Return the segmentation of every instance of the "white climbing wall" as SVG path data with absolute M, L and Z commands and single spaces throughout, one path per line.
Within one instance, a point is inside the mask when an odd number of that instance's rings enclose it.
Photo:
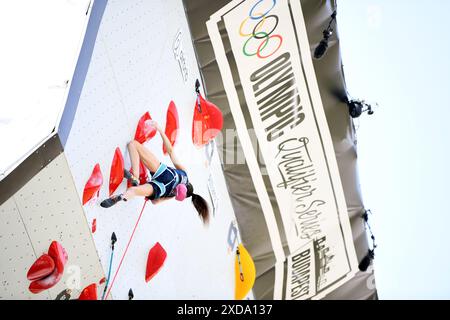
M 96 163 L 100 164 L 104 179 L 99 199 L 96 204 L 84 206 L 85 214 L 89 225 L 96 218 L 98 228 L 93 237 L 105 274 L 109 263 L 111 232 L 115 232 L 118 239 L 112 271 L 114 275 L 143 204 L 144 199 L 136 199 L 105 210 L 99 206 L 100 200 L 108 196 L 109 171 L 115 148 L 120 146 L 128 168 L 129 162 L 126 143 L 133 138 L 139 117 L 146 111 L 164 128 L 167 108 L 171 99 L 176 103 L 180 121 L 180 132 L 175 148 L 175 152 L 188 169 L 189 177 L 197 193 L 201 194 L 211 204 L 208 187 L 208 179 L 211 173 L 218 200 L 218 207 L 209 227 L 204 228 L 189 200 L 183 202 L 169 201 L 155 206 L 148 202 L 146 208 L 112 290 L 112 299 L 127 299 L 128 290 L 132 288 L 136 299 L 234 299 L 234 252 L 227 243 L 229 225 L 235 219 L 218 156 L 215 152 L 211 164 L 207 163 L 205 149 L 198 149 L 193 146 L 191 136 L 192 120 L 195 101 L 194 82 L 200 78 L 183 5 L 181 0 L 110 0 L 107 5 L 99 31 L 89 69 L 65 151 L 80 200 L 84 186 Z M 158 241 L 167 250 L 167 259 L 162 269 L 149 283 L 145 283 L 145 273 L 148 251 Z M 163 162 L 170 164 L 170 159 L 162 155 L 162 140 L 158 135 L 146 144 Z M 176 59 L 173 46 L 181 30 L 182 49 L 178 48 L 178 57 L 181 53 L 186 65 Z M 187 74 L 183 74 L 180 63 L 187 68 Z M 118 189 L 122 192 L 125 188 L 124 181 Z
M 84 287 L 91 283 L 98 282 L 104 276 L 88 224 L 64 154 L 61 154 L 9 199 L 0 206 L 0 253 L 1 257 L 0 270 L 0 299 L 55 299 L 59 292 L 67 288 L 72 288 L 72 298 L 77 298 Z M 28 290 L 29 282 L 26 277 L 29 268 L 41 254 L 46 253 L 50 244 L 54 240 L 58 241 L 66 250 L 69 257 L 63 277 L 53 288 L 38 294 L 33 294 Z

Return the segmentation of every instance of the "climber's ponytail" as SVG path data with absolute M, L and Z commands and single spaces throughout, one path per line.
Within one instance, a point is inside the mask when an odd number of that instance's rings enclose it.
M 192 202 L 199 215 L 199 216 L 206 226 L 209 222 L 209 218 L 210 218 L 208 205 L 205 199 L 199 195 L 194 193 L 193 191 L 193 187 L 191 183 L 187 183 L 187 197 L 192 197 Z

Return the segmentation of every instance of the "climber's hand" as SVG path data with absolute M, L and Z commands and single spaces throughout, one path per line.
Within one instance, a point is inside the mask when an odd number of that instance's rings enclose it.
M 148 123 L 157 130 L 159 131 L 160 129 L 159 124 L 156 122 L 158 121 L 152 120 Z

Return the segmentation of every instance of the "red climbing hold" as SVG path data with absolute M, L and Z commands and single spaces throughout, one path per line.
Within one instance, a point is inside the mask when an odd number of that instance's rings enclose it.
M 220 110 L 217 106 L 210 102 L 206 100 L 199 94 L 195 106 L 192 129 L 192 137 L 194 145 L 201 147 L 206 144 L 211 140 L 215 138 L 221 130 L 223 126 L 223 118 L 222 114 Z
M 167 112 L 166 118 L 166 122 L 165 133 L 166 135 L 169 139 L 172 146 L 174 146 L 175 143 L 178 135 L 179 127 L 179 119 L 177 109 L 175 103 L 172 101 L 170 101 Z M 165 146 L 163 143 L 163 153 L 167 155 L 167 151 Z
M 94 198 L 94 196 L 99 194 L 99 191 L 103 182 L 103 177 L 100 168 L 99 164 L 97 163 L 94 168 L 92 173 L 85 186 L 83 194 L 83 205 L 84 205 L 92 199 Z
M 140 161 L 140 165 L 139 172 L 140 170 L 139 179 L 139 184 L 141 185 L 147 183 L 148 177 L 147 170 L 145 166 L 142 161 Z M 127 187 L 128 188 L 132 187 L 131 186 L 131 184 L 128 180 Z M 130 167 L 130 173 L 134 174 L 132 169 Z
M 48 255 L 52 257 L 55 262 L 57 268 L 59 266 L 63 268 L 64 268 L 64 266 L 68 260 L 68 256 L 66 251 L 59 242 L 55 241 L 53 241 L 50 246 L 48 250 Z
M 35 294 L 39 293 L 50 288 L 54 286 L 61 280 L 64 270 L 57 267 L 56 267 L 50 275 L 41 279 L 36 280 L 32 282 L 31 283 L 29 287 L 29 291 Z
M 90 285 L 83 289 L 78 299 L 79 300 L 98 300 L 97 293 L 97 284 L 95 283 L 90 284 Z
M 96 219 L 94 218 L 92 222 L 92 231 L 91 229 L 92 233 L 94 233 L 96 232 L 97 225 L 96 224 Z
M 167 256 L 166 252 L 159 242 L 157 242 L 150 250 L 148 255 L 146 272 L 145 281 L 148 282 L 155 276 L 162 267 L 164 263 Z
M 51 274 L 55 268 L 55 263 L 53 259 L 47 254 L 43 254 L 36 260 L 30 268 L 27 274 L 27 279 L 31 280 L 31 281 L 43 278 Z
M 155 136 L 157 131 L 156 130 L 150 123 L 152 119 L 149 113 L 150 112 L 146 112 L 140 119 L 137 126 L 134 139 L 140 143 L 144 143 Z
M 99 283 L 100 285 L 106 282 L 106 278 L 104 277 L 101 279 L 100 279 Z
M 61 279 L 64 272 L 64 267 L 68 259 L 67 253 L 63 247 L 57 241 L 53 241 L 50 246 L 48 251 L 48 255 L 52 258 L 55 264 L 55 267 L 52 273 L 45 277 L 34 281 L 30 283 L 29 289 L 31 292 L 36 294 L 42 291 L 50 288 L 57 284 Z
M 122 154 L 120 148 L 117 147 L 115 151 L 110 171 L 109 190 L 109 195 L 111 196 L 116 190 L 118 186 L 122 183 L 124 176 L 124 162 Z

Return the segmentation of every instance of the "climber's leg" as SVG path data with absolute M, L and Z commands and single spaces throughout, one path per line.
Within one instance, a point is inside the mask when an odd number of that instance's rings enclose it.
M 137 196 L 148 197 L 149 197 L 153 194 L 154 190 L 152 185 L 150 184 L 144 184 L 139 186 L 128 188 L 124 194 L 123 194 L 111 196 L 111 197 L 106 199 L 102 201 L 100 205 L 105 208 L 108 208 L 123 200 L 127 201 Z
M 146 167 L 152 172 L 156 172 L 160 164 L 159 159 L 149 150 L 137 141 L 135 140 L 129 142 L 128 149 L 130 153 L 130 157 L 132 164 L 133 173 L 139 172 L 139 160 L 141 160 Z
M 132 187 L 126 190 L 122 197 L 127 201 L 137 196 L 146 197 L 148 197 L 152 195 L 154 190 L 152 185 L 147 183 L 136 187 Z

